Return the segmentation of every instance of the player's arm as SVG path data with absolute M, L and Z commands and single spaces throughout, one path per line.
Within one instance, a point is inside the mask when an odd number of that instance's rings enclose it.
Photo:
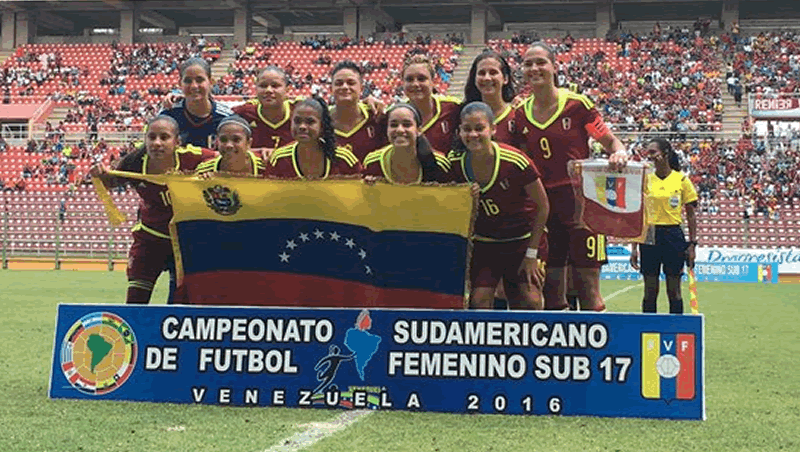
M 697 234 L 697 225 L 696 214 L 697 200 L 684 205 L 684 208 L 686 216 L 689 235 L 689 244 L 686 251 L 686 258 L 688 267 L 693 269 L 696 256 Z
M 620 170 L 626 166 L 629 157 L 628 153 L 623 144 L 610 130 L 602 118 L 593 107 L 589 116 L 589 123 L 585 126 L 586 130 L 591 137 L 603 145 L 604 148 L 609 155 L 609 163 L 612 170 Z
M 634 242 L 631 246 L 631 250 L 630 263 L 632 267 L 636 270 L 640 269 L 639 261 L 639 257 L 638 244 Z
M 549 214 L 549 202 L 541 180 L 537 178 L 536 180 L 526 185 L 524 188 L 529 198 L 533 201 L 536 214 L 532 226 L 531 234 L 525 256 L 519 270 L 520 273 L 524 272 L 530 285 L 540 287 L 543 282 L 541 274 L 537 271 L 538 267 L 538 250 L 542 233 L 545 228 L 547 219 Z

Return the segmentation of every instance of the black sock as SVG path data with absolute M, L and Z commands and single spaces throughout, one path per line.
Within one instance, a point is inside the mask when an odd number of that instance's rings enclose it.
M 573 311 L 577 311 L 578 309 L 578 296 L 576 295 L 567 295 L 567 301 L 571 310 Z
M 642 312 L 645 313 L 657 313 L 656 300 L 651 301 L 647 299 L 643 299 L 642 306 Z
M 684 312 L 683 306 L 683 302 L 682 298 L 677 298 L 679 299 L 669 301 L 670 307 L 670 314 L 683 314 Z

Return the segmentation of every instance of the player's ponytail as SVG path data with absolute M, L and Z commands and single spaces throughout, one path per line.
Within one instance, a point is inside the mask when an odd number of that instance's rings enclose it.
M 331 161 L 335 160 L 336 146 L 337 148 L 335 130 L 327 103 L 321 97 L 313 96 L 300 102 L 297 106 L 307 105 L 317 111 L 321 119 L 321 131 L 319 139 L 321 148 L 325 156 Z

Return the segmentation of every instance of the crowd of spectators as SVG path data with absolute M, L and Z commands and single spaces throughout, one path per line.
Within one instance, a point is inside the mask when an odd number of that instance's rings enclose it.
M 800 89 L 800 34 L 794 31 L 778 31 L 774 32 L 763 32 L 753 36 L 747 36 L 734 38 L 733 34 L 725 34 L 722 38 L 728 51 L 725 55 L 731 55 L 728 72 L 739 79 L 744 88 L 745 93 L 753 92 L 768 95 L 780 93 L 794 93 Z
M 89 67 L 64 66 L 61 54 L 57 52 L 43 52 L 39 53 L 27 51 L 20 55 L 7 59 L 0 71 L 0 84 L 3 88 L 4 103 L 9 103 L 12 95 L 26 96 L 33 95 L 36 87 L 40 87 L 46 82 L 52 80 L 59 80 L 62 86 L 69 87 L 78 87 L 81 83 L 81 79 L 89 75 Z

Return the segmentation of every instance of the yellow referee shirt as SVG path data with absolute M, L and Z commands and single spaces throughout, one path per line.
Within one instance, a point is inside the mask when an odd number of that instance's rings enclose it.
M 698 197 L 695 187 L 686 175 L 681 172 L 673 170 L 664 180 L 653 174 L 648 175 L 648 185 L 649 191 L 648 204 L 652 224 L 659 225 L 680 225 L 682 221 L 681 208 L 686 204 L 697 201 Z

